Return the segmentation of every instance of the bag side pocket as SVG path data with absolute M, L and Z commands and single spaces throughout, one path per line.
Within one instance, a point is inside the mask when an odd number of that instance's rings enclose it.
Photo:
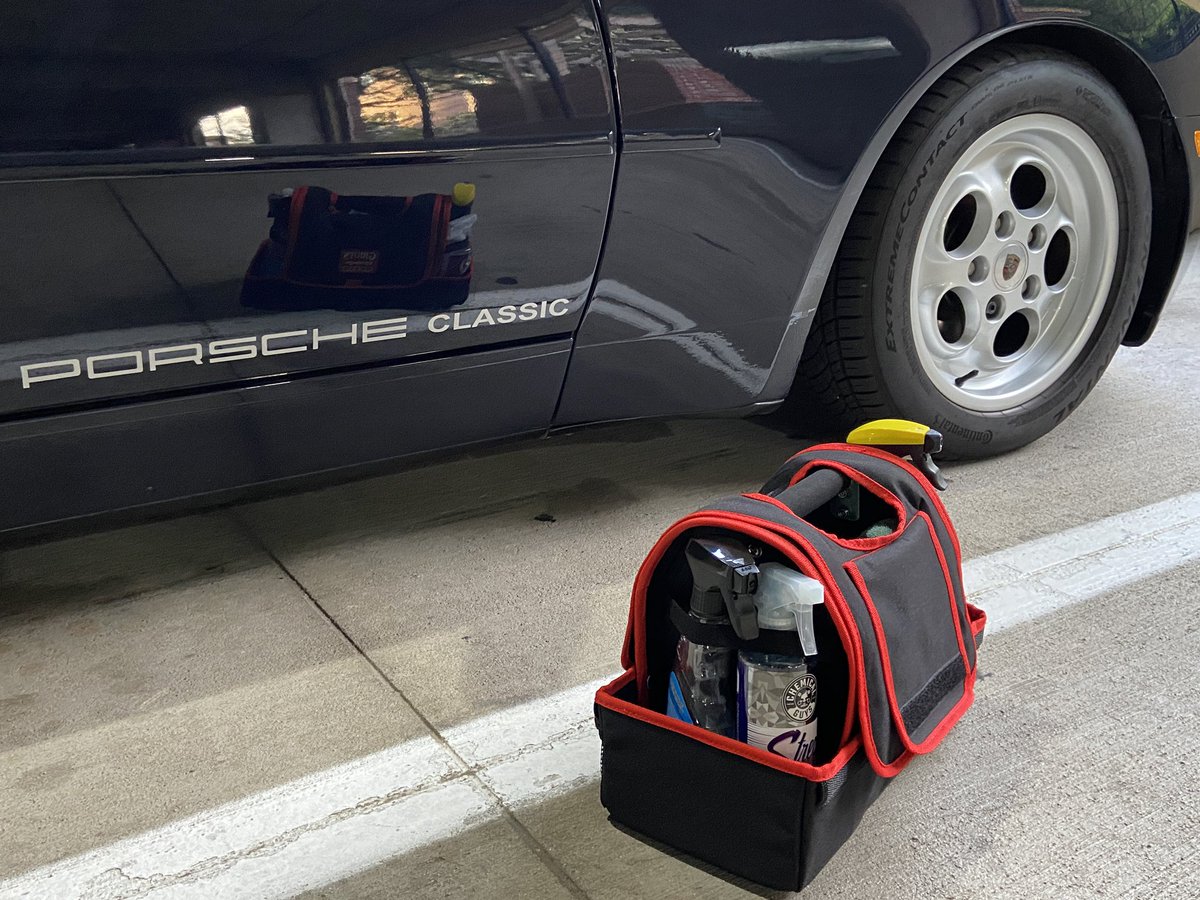
M 973 636 L 963 633 L 962 622 L 967 620 L 964 599 L 956 595 L 942 555 L 937 550 L 932 524 L 922 512 L 914 517 L 902 535 L 888 546 L 844 564 L 860 596 L 847 598 L 860 630 L 874 635 L 873 659 L 867 662 L 860 692 L 860 715 L 869 752 L 873 747 L 878 765 L 892 775 L 904 766 L 906 755 L 926 753 L 936 746 L 973 700 L 974 658 L 966 646 Z

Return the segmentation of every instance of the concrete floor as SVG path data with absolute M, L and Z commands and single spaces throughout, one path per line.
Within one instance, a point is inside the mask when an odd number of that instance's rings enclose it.
M 756 421 L 682 421 L 590 429 L 330 489 L 6 551 L 0 562 L 0 897 L 16 876 L 421 737 L 441 736 L 492 712 L 573 687 L 616 670 L 632 575 L 646 549 L 667 524 L 713 495 L 752 488 L 804 442 Z M 984 647 L 977 704 L 938 753 L 915 764 L 872 808 L 859 831 L 805 893 L 804 897 L 1200 897 L 1200 874 L 1190 862 L 1200 848 L 1197 696 L 1200 692 L 1200 564 L 1191 562 L 997 634 Z M 946 498 L 970 559 L 1194 490 L 1200 485 L 1195 423 L 1200 416 L 1200 266 L 1195 266 L 1147 348 L 1122 351 L 1093 394 L 1063 426 L 1036 445 L 999 459 L 947 467 L 954 483 Z M 500 813 L 311 890 L 312 897 L 734 897 L 748 890 L 641 844 L 607 824 L 594 780 L 583 777 L 531 804 L 508 804 L 498 790 Z M 103 896 L 141 896 L 156 885 L 132 883 Z M 239 895 L 278 896 L 262 884 L 247 881 Z

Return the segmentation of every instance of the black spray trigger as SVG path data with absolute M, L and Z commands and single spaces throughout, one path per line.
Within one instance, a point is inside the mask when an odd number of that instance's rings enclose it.
M 693 586 L 690 606 L 692 613 L 703 618 L 727 617 L 738 637 L 749 640 L 758 637 L 757 614 L 753 598 L 758 586 L 758 569 L 747 547 L 734 541 L 703 538 L 693 538 L 688 543 L 685 554 L 693 579 Z
M 730 589 L 724 594 L 730 622 L 737 636 L 744 640 L 753 640 L 759 636 L 757 610 L 753 596 L 757 592 L 759 571 L 756 565 L 750 564 L 735 570 Z

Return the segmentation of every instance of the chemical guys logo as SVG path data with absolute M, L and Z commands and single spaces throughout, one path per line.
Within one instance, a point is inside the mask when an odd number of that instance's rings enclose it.
M 186 343 L 20 365 L 22 388 L 28 389 L 40 383 L 81 377 L 92 380 L 155 372 L 171 365 L 186 364 L 198 365 L 213 364 L 317 350 L 329 343 L 344 342 L 348 346 L 403 339 L 409 335 L 409 316 L 359 322 L 323 330 L 318 327 L 204 342 Z M 436 334 L 561 317 L 569 312 L 570 302 L 568 297 L 520 304 L 436 314 L 425 320 L 425 331 Z
M 806 723 L 812 719 L 815 714 L 817 694 L 817 681 L 815 676 L 809 673 L 792 682 L 786 690 L 783 702 L 787 715 L 795 721 L 801 723 Z

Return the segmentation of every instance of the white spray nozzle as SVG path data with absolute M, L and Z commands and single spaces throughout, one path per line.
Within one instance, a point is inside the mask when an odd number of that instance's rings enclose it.
M 796 627 L 802 650 L 806 657 L 814 656 L 817 652 L 813 615 L 813 607 L 824 602 L 824 591 L 820 582 L 779 563 L 764 563 L 759 565 L 759 584 L 755 599 L 760 629 L 787 630 Z

